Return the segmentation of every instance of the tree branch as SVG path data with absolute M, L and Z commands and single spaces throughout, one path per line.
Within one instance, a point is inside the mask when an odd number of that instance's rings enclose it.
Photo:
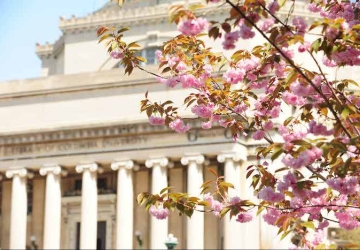
M 305 75 L 303 71 L 299 69 L 291 59 L 287 57 L 285 53 L 272 41 L 270 40 L 260 28 L 256 26 L 254 22 L 250 19 L 235 5 L 229 0 L 225 1 L 233 8 L 248 22 L 271 44 L 288 63 L 294 69 L 307 81 L 324 100 L 326 103 L 329 109 L 334 116 L 336 120 L 339 124 L 343 130 L 346 135 L 351 139 L 352 137 L 348 130 L 345 127 L 342 123 L 336 112 L 332 106 L 327 98 L 322 91 L 318 89 L 316 85 Z

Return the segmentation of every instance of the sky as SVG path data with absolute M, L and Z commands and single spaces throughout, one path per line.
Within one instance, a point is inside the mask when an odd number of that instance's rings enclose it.
M 45 44 L 47 41 L 52 44 L 60 37 L 61 33 L 59 27 L 59 16 L 69 18 L 73 15 L 78 17 L 87 15 L 87 14 L 96 10 L 106 3 L 106 0 L 61 0 L 57 1 L 49 0 L 0 0 L 0 82 L 10 80 L 40 77 L 41 65 L 40 60 L 35 53 L 35 43 Z

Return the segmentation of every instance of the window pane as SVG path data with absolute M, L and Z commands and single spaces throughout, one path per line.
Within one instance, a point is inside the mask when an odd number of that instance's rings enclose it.
M 158 49 L 154 47 L 152 48 L 147 48 L 145 51 L 145 55 L 147 60 L 147 64 L 154 64 L 155 62 L 155 51 Z

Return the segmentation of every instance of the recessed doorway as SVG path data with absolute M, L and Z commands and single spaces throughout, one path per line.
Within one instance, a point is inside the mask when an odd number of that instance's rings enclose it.
M 106 249 L 106 221 L 98 221 L 97 226 L 97 238 L 96 245 L 97 243 L 96 249 L 98 250 L 102 250 Z M 80 250 L 80 239 L 81 223 L 79 222 L 77 222 L 76 227 L 76 249 L 79 250 Z

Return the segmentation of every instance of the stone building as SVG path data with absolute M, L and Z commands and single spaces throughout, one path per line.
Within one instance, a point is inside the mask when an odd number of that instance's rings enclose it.
M 201 130 L 198 121 L 192 122 L 192 129 L 186 134 L 177 134 L 163 127 L 150 126 L 144 114 L 140 114 L 138 105 L 147 89 L 153 99 L 163 100 L 171 99 L 180 104 L 186 95 L 187 90 L 169 89 L 157 82 L 151 75 L 137 71 L 129 77 L 125 76 L 117 61 L 110 58 L 102 45 L 97 43 L 96 30 L 102 25 L 131 28 L 126 35 L 127 41 L 138 41 L 142 48 L 141 53 L 149 62 L 143 66 L 150 71 L 156 71 L 154 52 L 163 42 L 177 34 L 174 25 L 168 23 L 168 4 L 175 1 L 156 0 L 134 0 L 127 3 L 122 9 L 114 3 L 107 4 L 99 10 L 84 17 L 60 18 L 60 28 L 63 34 L 54 44 L 36 45 L 36 52 L 42 62 L 42 76 L 38 78 L 4 82 L 0 83 L 0 170 L 3 174 L 1 185 L 1 248 L 23 249 L 35 244 L 40 248 L 88 249 L 139 248 L 135 233 L 139 232 L 145 248 L 162 249 L 168 233 L 173 233 L 179 240 L 178 248 L 206 249 L 271 248 L 284 248 L 287 244 L 276 237 L 277 229 L 268 226 L 258 219 L 248 224 L 241 224 L 231 220 L 220 220 L 211 214 L 195 214 L 191 220 L 173 213 L 168 220 L 160 221 L 152 219 L 144 208 L 136 205 L 135 200 L 137 194 L 145 191 L 158 192 L 166 186 L 174 186 L 175 190 L 197 194 L 203 181 L 213 177 L 206 168 L 216 169 L 237 187 L 233 194 L 242 197 L 252 197 L 251 192 L 245 180 L 245 166 L 257 162 L 254 156 L 255 143 L 243 137 L 234 143 L 228 130 L 216 125 L 212 130 Z M 226 14 L 227 8 L 219 8 L 209 14 L 216 18 Z

